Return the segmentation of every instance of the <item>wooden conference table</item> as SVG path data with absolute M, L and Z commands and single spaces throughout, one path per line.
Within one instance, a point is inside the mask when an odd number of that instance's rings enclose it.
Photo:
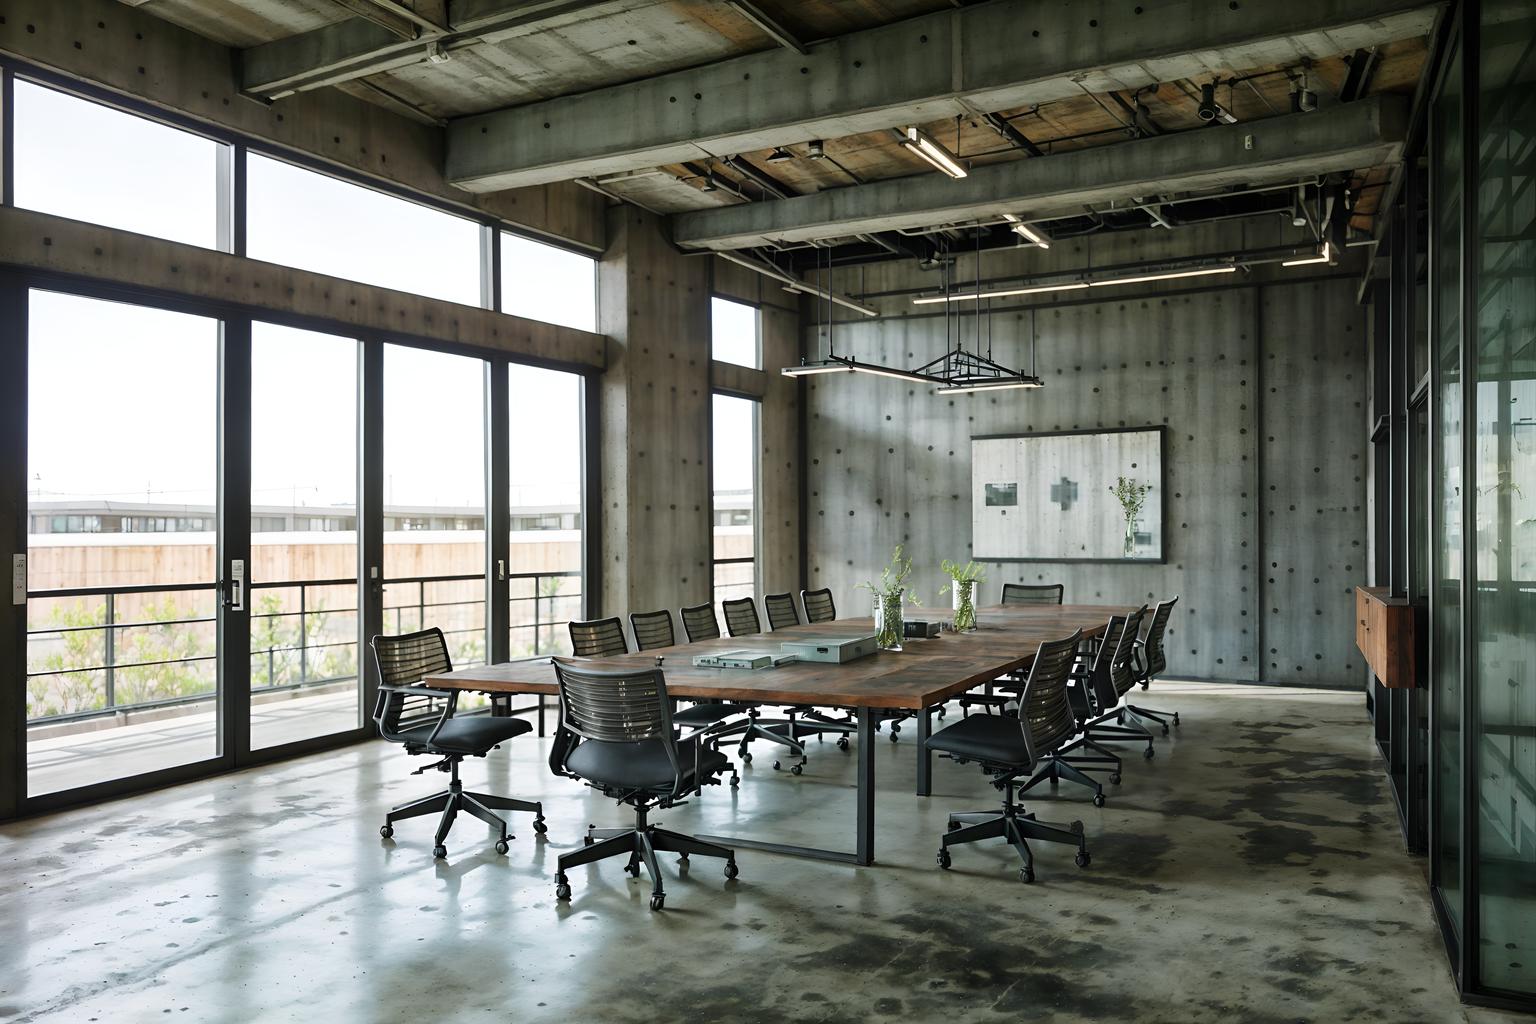
M 1011 605 L 978 609 L 979 629 L 963 634 L 945 633 L 934 639 L 907 639 L 901 652 L 882 651 L 846 664 L 796 663 L 759 671 L 694 667 L 694 655 L 739 650 L 779 651 L 780 642 L 872 634 L 872 619 L 853 618 L 789 628 L 765 634 L 683 644 L 592 661 L 609 665 L 662 665 L 670 695 L 684 700 L 717 699 L 731 702 L 847 708 L 855 713 L 857 728 L 857 787 L 854 852 L 831 851 L 732 837 L 699 837 L 727 845 L 864 865 L 874 863 L 875 713 L 882 710 L 911 711 L 917 721 L 917 795 L 930 794 L 932 757 L 926 747 L 933 709 L 967 691 L 1009 673 L 1028 669 L 1041 642 L 1061 638 L 1081 628 L 1085 637 L 1102 634 L 1111 615 L 1130 615 L 1136 607 L 1080 605 L 1025 606 Z M 547 657 L 464 669 L 425 678 L 425 685 L 492 694 L 559 694 L 554 670 Z

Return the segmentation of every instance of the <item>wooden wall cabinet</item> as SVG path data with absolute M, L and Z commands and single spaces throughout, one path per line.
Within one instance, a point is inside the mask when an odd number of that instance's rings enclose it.
M 1409 689 L 1417 686 L 1415 620 L 1415 610 L 1408 598 L 1391 596 L 1387 587 L 1356 587 L 1356 642 L 1370 667 L 1383 686 L 1395 689 Z

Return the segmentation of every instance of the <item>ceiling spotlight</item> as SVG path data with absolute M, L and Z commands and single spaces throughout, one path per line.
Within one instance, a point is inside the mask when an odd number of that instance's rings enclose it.
M 1206 122 L 1214 121 L 1218 116 L 1219 110 L 1214 97 L 1216 83 L 1212 82 L 1201 85 L 1201 97 L 1197 112 L 1200 119 Z
M 781 163 L 790 161 L 794 159 L 794 155 L 789 151 L 782 147 L 775 147 L 765 160 L 770 163 Z
M 809 141 L 806 145 L 808 158 L 814 160 L 819 160 L 825 158 L 824 141 L 819 139 Z
M 900 143 L 938 170 L 952 178 L 959 179 L 967 176 L 967 172 L 954 155 L 917 127 L 908 127 Z
M 1310 88 L 1307 71 L 1304 67 L 1298 76 L 1292 80 L 1291 89 L 1291 100 L 1293 112 L 1311 112 L 1317 108 L 1318 100 L 1316 92 Z

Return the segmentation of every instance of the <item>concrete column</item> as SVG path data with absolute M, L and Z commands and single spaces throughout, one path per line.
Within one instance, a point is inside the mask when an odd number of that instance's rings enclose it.
M 609 337 L 607 369 L 602 378 L 600 418 L 603 574 L 595 615 L 619 615 L 704 602 L 712 597 L 709 479 L 710 401 L 709 370 L 709 259 L 685 256 L 671 246 L 654 216 L 626 206 L 608 210 L 608 247 L 599 268 L 599 331 Z

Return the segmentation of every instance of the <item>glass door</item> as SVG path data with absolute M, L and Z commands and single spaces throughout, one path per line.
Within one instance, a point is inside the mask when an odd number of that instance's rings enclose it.
M 356 729 L 361 725 L 358 666 L 358 414 L 359 342 L 348 338 L 257 322 L 252 324 L 250 638 L 250 745 L 253 750 Z
M 28 798 L 72 790 L 216 758 L 220 755 L 217 614 L 219 320 L 177 312 L 42 290 L 29 292 L 28 377 L 28 578 L 26 688 Z

